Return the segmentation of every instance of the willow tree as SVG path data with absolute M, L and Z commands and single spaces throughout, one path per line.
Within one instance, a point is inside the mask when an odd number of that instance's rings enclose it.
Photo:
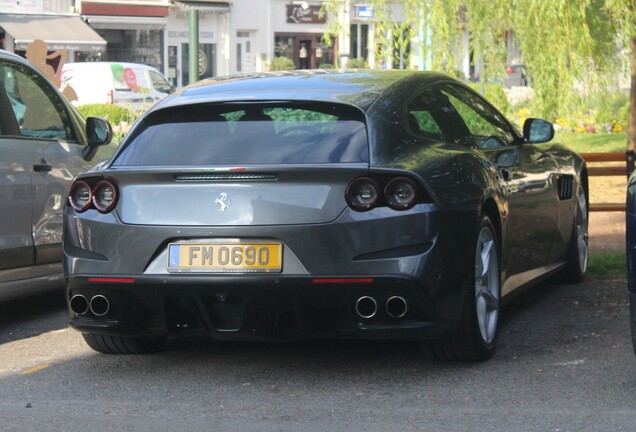
M 565 115 L 577 105 L 581 95 L 602 90 L 606 86 L 611 73 L 619 70 L 617 53 L 613 28 L 609 19 L 609 15 L 604 7 L 604 0 L 557 0 L 553 1 L 531 0 L 516 0 L 512 3 L 516 13 L 513 17 L 514 30 L 525 62 L 531 72 L 536 95 L 536 108 L 541 115 L 549 119 Z
M 582 95 L 596 91 L 603 91 L 611 76 L 620 71 L 621 52 L 631 52 L 632 85 L 628 139 L 630 149 L 636 146 L 636 0 L 367 0 L 374 12 L 376 52 L 390 52 L 417 39 L 420 57 L 428 60 L 425 64 L 425 68 L 457 75 L 459 56 L 467 50 L 472 53 L 471 58 L 481 63 L 481 82 L 503 78 L 507 49 L 507 33 L 513 31 L 525 65 L 530 72 L 535 90 L 534 108 L 536 114 L 552 120 L 572 113 L 576 108 Z M 350 7 L 350 0 L 325 0 L 322 7 L 332 18 L 326 33 L 345 30 L 340 25 L 344 10 Z M 467 47 L 460 42 L 469 34 Z
M 611 18 L 611 22 L 615 29 L 619 46 L 624 53 L 629 53 L 630 59 L 631 82 L 630 103 L 628 126 L 628 149 L 632 150 L 636 150 L 636 0 L 605 0 L 605 8 L 609 13 Z

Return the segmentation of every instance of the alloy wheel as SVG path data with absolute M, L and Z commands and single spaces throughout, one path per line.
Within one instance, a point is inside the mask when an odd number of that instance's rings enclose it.
M 476 314 L 480 332 L 483 340 L 487 345 L 493 342 L 497 332 L 498 319 L 500 303 L 500 281 L 498 263 L 497 249 L 493 233 L 488 227 L 482 227 L 479 236 L 476 249 L 475 266 L 475 296 Z
M 582 273 L 585 273 L 587 267 L 588 255 L 588 244 L 589 240 L 588 227 L 589 226 L 588 215 L 587 202 L 584 189 L 579 186 L 577 198 L 576 227 L 576 233 L 575 231 L 577 246 L 577 252 L 579 263 L 579 267 Z

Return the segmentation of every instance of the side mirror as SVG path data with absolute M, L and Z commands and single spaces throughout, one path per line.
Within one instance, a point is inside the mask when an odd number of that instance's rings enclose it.
M 112 127 L 108 121 L 99 117 L 88 117 L 86 120 L 86 131 L 88 142 L 90 146 L 96 146 L 105 145 L 111 142 L 113 135 Z
M 106 145 L 111 142 L 113 135 L 112 127 L 108 121 L 99 117 L 88 117 L 86 120 L 86 133 L 88 144 L 83 156 L 85 160 L 90 161 L 96 153 L 99 146 Z
M 524 122 L 523 129 L 523 135 L 528 143 L 543 143 L 548 142 L 554 138 L 554 129 L 553 124 L 543 119 L 529 118 Z

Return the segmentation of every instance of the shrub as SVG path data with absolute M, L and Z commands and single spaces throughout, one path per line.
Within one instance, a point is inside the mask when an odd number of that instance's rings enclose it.
M 367 68 L 366 60 L 363 58 L 352 58 L 348 60 L 347 64 L 347 68 Z
M 281 57 L 275 57 L 271 63 L 271 70 L 274 71 L 278 71 L 291 70 L 295 69 L 295 65 L 293 61 L 289 58 L 280 56 Z
M 329 63 L 322 63 L 319 65 L 319 69 L 333 69 L 336 67 L 333 64 Z
M 622 133 L 628 122 L 629 104 L 629 94 L 622 92 L 604 92 L 581 96 L 578 111 L 566 114 L 561 118 L 557 119 L 557 123 L 566 130 L 582 133 Z
M 77 107 L 78 111 L 86 118 L 92 116 L 101 117 L 106 119 L 114 126 L 118 126 L 121 122 L 133 123 L 135 119 L 135 115 L 125 108 L 119 105 L 101 104 L 87 104 L 85 105 L 81 105 Z
M 616 123 L 626 125 L 628 120 L 629 104 L 629 94 L 622 92 L 607 93 L 600 97 L 594 109 L 596 113 L 596 123 L 606 125 Z
M 100 117 L 109 121 L 113 128 L 113 143 L 119 143 L 130 129 L 136 118 L 142 114 L 141 112 L 135 113 L 119 105 L 103 104 L 87 104 L 76 107 L 80 113 L 85 118 L 92 116 Z

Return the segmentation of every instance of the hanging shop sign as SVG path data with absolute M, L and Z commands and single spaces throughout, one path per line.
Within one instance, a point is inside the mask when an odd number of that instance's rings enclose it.
M 327 22 L 326 14 L 320 14 L 321 6 L 313 6 L 305 4 L 288 4 L 286 9 L 287 17 L 287 23 L 304 24 L 323 24 Z

